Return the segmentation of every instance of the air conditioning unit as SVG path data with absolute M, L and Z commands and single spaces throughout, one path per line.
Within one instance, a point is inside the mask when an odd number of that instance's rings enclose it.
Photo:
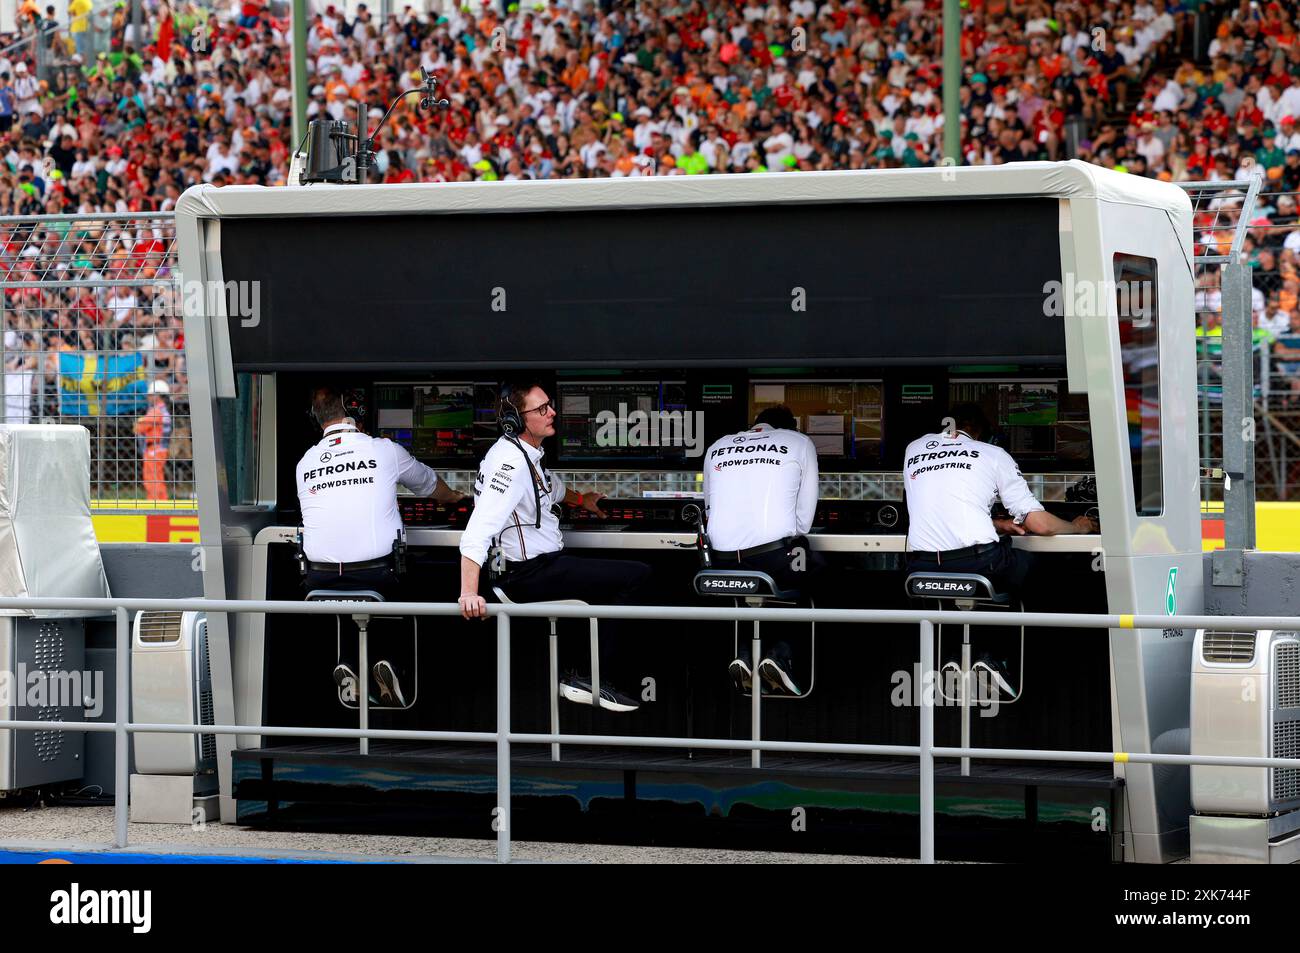
M 1199 630 L 1195 638 L 1191 695 L 1191 754 L 1300 758 L 1300 634 L 1288 631 L 1238 632 Z M 1300 769 L 1244 768 L 1194 765 L 1191 770 L 1193 809 L 1198 813 L 1257 816 L 1274 814 L 1300 807 Z
M 141 611 L 135 616 L 132 641 L 131 682 L 132 720 L 137 723 L 203 725 L 214 725 L 206 614 L 197 612 Z M 140 775 L 214 775 L 216 770 L 216 735 L 169 733 L 134 733 L 135 768 Z

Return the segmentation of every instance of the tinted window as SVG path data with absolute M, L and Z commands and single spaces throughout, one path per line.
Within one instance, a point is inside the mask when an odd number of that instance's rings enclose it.
M 1114 259 L 1115 290 L 1124 381 L 1124 389 L 1136 513 L 1142 516 L 1160 515 L 1163 509 L 1159 388 L 1158 286 L 1155 259 L 1117 253 Z

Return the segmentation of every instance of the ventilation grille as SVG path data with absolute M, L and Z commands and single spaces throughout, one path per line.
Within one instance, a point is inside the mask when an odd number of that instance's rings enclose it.
M 1249 632 L 1230 632 L 1206 631 L 1203 638 L 1202 653 L 1205 662 L 1218 663 L 1248 663 L 1253 660 L 1257 633 Z
M 61 729 L 33 731 L 31 735 L 35 754 L 38 760 L 45 763 L 50 763 L 57 761 L 63 750 L 64 740 L 64 733 Z M 57 721 L 62 719 L 62 710 L 54 707 L 36 707 L 34 711 L 34 720 L 43 721 Z
M 178 611 L 145 611 L 141 613 L 138 628 L 140 642 L 157 644 L 178 642 L 181 637 L 181 623 L 182 613 Z
M 210 659 L 206 619 L 200 622 L 197 633 L 198 647 L 199 718 L 199 725 L 210 725 L 215 724 L 213 697 L 211 689 Z M 206 761 L 216 759 L 216 736 L 211 734 L 200 735 L 200 759 Z
M 48 673 L 62 672 L 65 668 L 65 652 L 66 646 L 63 634 L 58 623 L 45 623 L 40 625 L 32 647 L 32 663 L 34 667 Z
M 1300 758 L 1300 721 L 1291 721 L 1275 721 L 1273 727 L 1273 747 L 1272 756 L 1279 758 Z M 1288 801 L 1300 798 L 1300 769 L 1273 769 L 1273 801 Z
M 213 703 L 211 691 L 204 691 L 200 697 L 200 725 L 214 725 Z M 216 750 L 215 735 L 209 734 L 200 735 L 201 755 L 201 760 L 216 760 Z
M 1275 643 L 1275 657 L 1274 661 L 1277 708 L 1287 708 L 1300 707 L 1300 642 L 1284 640 Z

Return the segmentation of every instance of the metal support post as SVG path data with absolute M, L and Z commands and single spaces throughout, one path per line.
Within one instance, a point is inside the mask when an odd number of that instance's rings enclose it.
M 116 683 L 115 730 L 114 847 L 125 848 L 128 843 L 129 760 L 129 740 L 126 726 L 129 721 L 130 684 L 129 677 L 129 617 L 126 608 L 118 607 L 114 609 L 116 625 Z
M 934 758 L 932 753 L 934 745 L 934 712 L 936 701 L 936 676 L 934 654 L 934 630 L 931 621 L 922 621 L 919 625 L 920 630 L 921 692 L 919 772 L 920 778 L 919 808 L 920 832 L 920 863 L 932 865 L 935 861 L 935 797 Z
M 1223 467 L 1225 474 L 1224 509 L 1225 550 L 1247 550 L 1255 547 L 1255 436 L 1253 395 L 1254 371 L 1252 328 L 1252 269 L 1247 263 L 1232 262 L 1222 265 L 1223 335 L 1222 362 L 1223 396 Z
M 511 686 L 510 663 L 510 618 L 504 611 L 497 615 L 497 800 L 495 826 L 497 837 L 497 858 L 499 863 L 509 863 L 511 850 L 510 831 L 511 779 L 510 752 L 510 696 Z

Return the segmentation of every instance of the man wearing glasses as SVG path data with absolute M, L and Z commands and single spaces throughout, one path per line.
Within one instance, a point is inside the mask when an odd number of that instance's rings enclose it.
M 479 592 L 480 573 L 491 552 L 500 555 L 500 574 L 493 582 L 514 602 L 578 599 L 593 604 L 640 604 L 639 592 L 650 577 L 650 567 L 642 562 L 577 557 L 564 554 L 557 505 L 579 506 L 603 517 L 599 504 L 604 494 L 576 492 L 542 466 L 542 440 L 555 434 L 556 408 L 542 387 L 530 382 L 503 386 L 499 402 L 504 434 L 491 448 L 480 465 L 475 486 L 475 506 L 460 543 L 461 585 L 459 604 L 465 619 L 483 618 L 487 604 Z M 575 703 L 592 704 L 591 680 L 570 672 L 560 679 L 560 695 Z M 639 703 L 613 689 L 611 681 L 601 674 L 600 706 L 612 712 L 634 711 Z M 608 637 L 601 639 L 601 672 L 607 673 Z

